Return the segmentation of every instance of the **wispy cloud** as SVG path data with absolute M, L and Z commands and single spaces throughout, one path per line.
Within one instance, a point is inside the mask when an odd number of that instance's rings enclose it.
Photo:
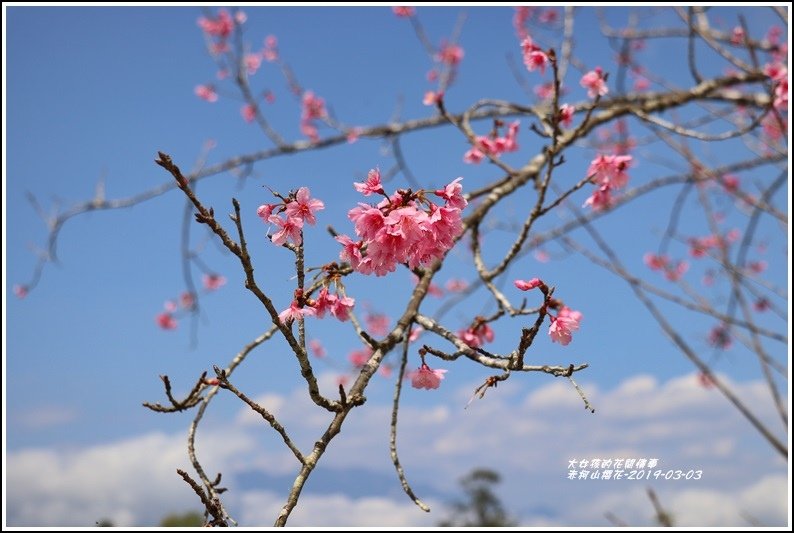
M 38 430 L 45 429 L 69 423 L 75 420 L 78 415 L 77 411 L 73 408 L 56 405 L 50 405 L 48 406 L 41 406 L 14 413 L 13 418 L 13 422 L 26 429 L 33 430 Z

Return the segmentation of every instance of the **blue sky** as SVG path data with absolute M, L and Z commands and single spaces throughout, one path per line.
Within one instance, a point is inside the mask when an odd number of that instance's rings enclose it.
M 5 308 L 5 441 L 15 481 L 50 475 L 65 483 L 104 458 L 166 451 L 156 462 L 162 513 L 196 506 L 172 469 L 186 461 L 181 446 L 190 415 L 158 415 L 140 407 L 143 401 L 163 401 L 159 374 L 171 375 L 176 391 L 186 390 L 201 372 L 223 364 L 267 327 L 268 317 L 245 290 L 237 263 L 209 243 L 203 261 L 230 280 L 224 288 L 203 298 L 197 348 L 191 348 L 187 320 L 174 333 L 157 329 L 153 317 L 184 288 L 179 259 L 180 222 L 184 199 L 173 192 L 126 210 L 90 213 L 71 220 L 60 233 L 58 266 L 48 265 L 37 288 L 24 301 L 14 298 L 10 286 L 27 281 L 36 262 L 30 247 L 43 245 L 46 228 L 24 197 L 31 191 L 47 210 L 90 198 L 102 177 L 109 197 L 126 197 L 170 179 L 152 160 L 161 149 L 185 169 L 191 168 L 207 139 L 215 140 L 209 164 L 271 146 L 257 128 L 242 121 L 233 86 L 219 82 L 196 21 L 201 8 L 11 8 L 6 9 Z M 468 395 L 489 373 L 463 360 L 450 366 L 442 389 L 434 393 L 406 390 L 406 451 L 418 466 L 417 479 L 442 503 L 454 489 L 454 480 L 481 464 L 504 470 L 508 504 L 527 521 L 588 523 L 588 516 L 565 516 L 550 496 L 533 507 L 517 495 L 533 475 L 560 483 L 559 473 L 503 462 L 483 449 L 452 446 L 481 433 L 475 421 L 492 428 L 490 449 L 507 453 L 531 435 L 539 464 L 559 461 L 558 453 L 606 453 L 661 454 L 670 461 L 705 461 L 719 475 L 702 486 L 664 487 L 671 500 L 690 490 L 724 490 L 756 512 L 754 495 L 776 490 L 786 470 L 761 439 L 716 393 L 699 391 L 689 363 L 670 344 L 622 280 L 553 245 L 547 248 L 557 259 L 542 264 L 529 255 L 519 259 L 507 279 L 540 277 L 557 287 L 556 295 L 585 315 L 582 328 L 568 348 L 540 338 L 529 355 L 533 362 L 592 365 L 577 377 L 600 411 L 586 418 L 574 390 L 543 375 L 514 376 L 507 387 L 491 390 L 474 415 L 461 416 Z M 350 126 L 388 123 L 400 101 L 402 118 L 430 117 L 435 111 L 421 104 L 431 63 L 406 21 L 393 16 L 388 8 L 283 8 L 247 8 L 246 39 L 257 50 L 269 33 L 278 36 L 280 50 L 304 86 L 325 98 L 337 117 Z M 307 233 L 307 262 L 316 266 L 334 259 L 339 248 L 322 229 L 329 223 L 342 233 L 353 232 L 344 214 L 362 198 L 351 188 L 371 167 L 389 168 L 394 160 L 379 141 L 360 140 L 354 144 L 262 161 L 245 181 L 226 173 L 201 182 L 198 194 L 219 213 L 230 211 L 230 196 L 239 198 L 258 274 L 279 309 L 288 305 L 293 285 L 288 253 L 269 244 L 254 210 L 269 198 L 264 185 L 283 192 L 306 184 L 326 205 L 317 228 Z M 528 102 L 503 59 L 508 51 L 518 58 L 519 48 L 511 26 L 512 8 L 469 8 L 461 39 L 465 54 L 457 80 L 446 96 L 448 109 L 460 111 L 481 97 Z M 238 402 L 219 397 L 207 420 L 208 455 L 243 479 L 243 457 L 267 477 L 259 489 L 242 488 L 232 497 L 241 515 L 256 522 L 257 496 L 276 503 L 283 490 L 277 444 L 247 421 Z M 426 186 L 440 186 L 461 175 L 465 191 L 494 179 L 493 167 L 464 165 L 465 141 L 457 131 L 438 129 L 406 135 L 401 144 L 413 171 Z M 597 224 L 634 273 L 658 282 L 642 265 L 642 254 L 656 249 L 676 190 L 637 201 Z M 376 378 L 358 423 L 361 432 L 382 432 L 380 441 L 341 443 L 328 468 L 352 471 L 342 452 L 362 458 L 361 479 L 379 487 L 388 479 L 387 422 L 375 416 L 391 397 L 392 380 Z M 296 366 L 281 342 L 254 352 L 234 381 L 243 390 L 289 406 L 301 388 Z M 275 65 L 266 64 L 250 79 L 255 91 L 272 90 L 277 102 L 264 108 L 268 118 L 288 140 L 299 139 L 299 109 Z M 351 279 L 347 290 L 363 306 L 394 315 L 412 285 L 406 271 L 381 279 Z M 715 369 L 740 388 L 765 419 L 773 416 L 761 389 L 757 361 L 737 346 L 719 359 Z M 614 54 L 592 21 L 593 11 L 582 9 L 577 18 L 576 53 L 586 65 L 614 69 Z M 679 40 L 668 48 L 651 44 L 643 53 L 654 74 L 682 87 L 692 83 L 681 65 L 687 41 Z M 128 524 L 152 523 L 139 491 L 134 504 L 106 503 L 90 487 L 106 487 L 97 479 L 79 499 L 89 510 Z M 321 510 L 334 497 L 363 517 L 374 508 L 416 512 L 395 492 L 374 503 L 342 491 L 336 497 L 331 483 L 312 492 Z M 764 221 L 757 235 L 769 242 L 767 279 L 787 290 L 787 231 Z M 672 153 L 658 145 L 638 148 L 630 175 L 633 186 L 677 172 L 668 165 Z M 9 496 L 12 524 L 35 525 L 19 502 L 32 500 L 58 517 L 59 495 L 21 481 Z M 340 366 L 357 343 L 350 329 L 327 320 L 310 323 L 310 337 L 320 339 Z M 420 8 L 419 14 L 432 41 L 437 44 L 454 30 L 459 9 Z M 712 354 L 705 338 L 714 321 L 681 314 L 673 319 L 686 339 L 706 356 Z M 699 148 L 702 159 L 716 165 L 736 161 L 748 154 L 739 140 Z M 558 172 L 561 184 L 573 184 L 583 176 L 594 151 L 576 147 Z M 449 327 L 456 330 L 487 308 L 485 294 L 479 292 L 446 316 Z M 596 507 L 635 501 L 636 492 L 593 489 L 592 523 L 606 523 Z M 526 160 L 542 147 L 524 118 L 519 139 L 521 151 L 505 158 L 514 165 Z M 455 250 L 437 281 L 474 274 L 468 254 Z M 517 319 L 498 327 L 494 352 L 512 350 L 523 322 Z M 749 27 L 760 36 L 778 19 L 770 10 L 748 10 Z M 512 412 L 515 400 L 524 424 L 538 416 L 537 426 L 506 430 L 498 406 Z M 671 429 L 682 414 L 708 449 L 689 451 L 688 434 Z M 195 85 L 211 82 L 219 86 L 220 100 L 212 105 L 193 96 Z M 692 234 L 706 234 L 705 220 L 691 204 L 685 211 L 685 225 Z M 618 407 L 639 400 L 661 402 L 658 412 L 626 414 Z M 566 102 L 585 99 L 575 70 L 568 77 Z M 109 459 L 105 468 L 138 482 L 134 460 L 122 466 Z M 503 249 L 510 236 L 496 229 L 488 235 L 491 256 Z M 506 201 L 504 214 L 521 213 L 530 191 Z M 644 25 L 678 22 L 673 13 L 657 9 Z M 684 391 L 693 396 L 689 409 L 663 403 Z M 737 16 L 727 7 L 714 15 L 731 29 Z M 240 438 L 235 445 L 212 436 L 214 426 Z M 333 368 L 316 365 L 328 390 L 333 387 Z M 771 168 L 746 179 L 769 183 L 778 172 Z M 625 9 L 607 13 L 613 26 L 626 22 Z M 689 281 L 698 287 L 704 267 L 694 264 Z M 377 461 L 362 452 L 369 444 L 383 448 Z M 311 419 L 308 409 L 294 407 L 293 420 Z M 704 75 L 722 72 L 723 64 L 704 64 Z M 783 332 L 787 322 L 770 317 L 769 327 Z M 532 36 L 549 46 L 551 33 L 539 30 Z M 545 230 L 560 223 L 553 215 L 539 226 Z M 431 299 L 422 309 L 431 314 L 440 303 Z M 597 399 L 616 408 L 602 415 Z M 735 517 L 719 516 L 712 523 L 730 523 Z M 581 190 L 573 202 L 580 206 L 587 194 Z M 593 448 L 570 445 L 579 437 Z M 777 207 L 787 212 L 783 190 Z M 654 426 L 664 437 L 654 446 Z M 781 520 L 781 503 L 770 512 Z M 648 429 L 631 439 L 633 427 Z M 579 433 L 603 436 L 592 442 Z M 420 364 L 413 349 L 410 366 Z M 204 230 L 193 228 L 198 243 Z

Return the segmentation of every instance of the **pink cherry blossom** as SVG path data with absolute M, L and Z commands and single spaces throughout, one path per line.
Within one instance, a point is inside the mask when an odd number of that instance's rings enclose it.
M 534 258 L 541 263 L 548 263 L 551 258 L 549 253 L 545 250 L 541 248 L 537 248 L 533 253 Z
M 364 130 L 358 127 L 354 127 L 349 129 L 347 133 L 347 140 L 348 144 L 352 144 L 358 141 L 360 136 Z
M 533 278 L 529 280 L 518 280 L 518 279 L 514 281 L 514 285 L 520 290 L 525 291 L 531 290 L 535 288 L 539 287 L 544 283 L 538 278 Z
M 736 45 L 740 45 L 744 43 L 745 39 L 745 33 L 744 29 L 740 26 L 735 26 L 732 31 L 730 40 L 732 44 Z
M 788 107 L 789 81 L 787 76 L 778 80 L 774 90 L 775 98 L 772 105 L 779 111 L 785 111 Z
M 557 342 L 566 347 L 572 340 L 572 332 L 578 328 L 578 323 L 569 317 L 565 316 L 557 316 L 556 318 L 550 315 L 552 322 L 549 330 L 549 334 L 553 342 Z
M 184 292 L 180 295 L 179 302 L 182 308 L 187 309 L 193 309 L 195 305 L 195 297 L 193 293 L 189 292 Z
M 262 52 L 263 59 L 268 62 L 274 62 L 278 60 L 278 55 L 277 38 L 273 35 L 268 35 L 264 42 L 265 46 Z
M 220 9 L 216 17 L 202 17 L 198 19 L 198 25 L 206 34 L 223 39 L 226 39 L 231 33 L 234 27 L 234 23 L 229 13 L 226 9 Z
M 384 194 L 384 190 L 381 181 L 381 176 L 378 168 L 370 170 L 365 181 L 363 182 L 354 182 L 354 188 L 365 196 L 369 196 L 373 194 Z
M 409 339 L 408 337 L 409 342 L 413 342 L 417 340 L 421 335 L 424 331 L 424 328 L 423 328 L 419 326 L 414 326 L 416 327 L 412 327 L 409 334 Z
M 311 225 L 316 225 L 316 220 L 315 213 L 320 210 L 324 210 L 324 204 L 321 200 L 310 198 L 310 190 L 306 187 L 300 187 L 297 192 L 294 201 L 288 203 L 286 207 L 286 214 L 288 218 L 295 218 Z
M 220 41 L 218 42 L 212 42 L 209 47 L 211 55 L 216 56 L 229 52 L 230 48 L 227 41 Z M 219 77 L 219 79 L 223 79 L 228 76 L 228 72 L 224 68 L 225 75 L 223 77 Z
M 359 368 L 364 366 L 372 355 L 372 349 L 368 347 L 361 348 L 363 349 L 352 351 L 348 356 L 350 363 L 355 367 Z
M 566 127 L 571 127 L 575 109 L 571 104 L 563 104 L 560 108 L 559 115 L 559 119 L 561 124 Z
M 218 95 L 215 89 L 212 85 L 197 85 L 194 91 L 196 95 L 200 98 L 208 102 L 216 102 L 218 99 Z
M 378 313 L 367 313 L 364 318 L 367 329 L 370 334 L 377 336 L 385 335 L 388 331 L 390 321 L 387 315 Z
M 507 133 L 503 136 L 499 136 L 492 138 L 485 136 L 476 136 L 474 146 L 464 154 L 464 162 L 478 164 L 487 154 L 495 157 L 505 152 L 513 152 L 518 150 L 517 137 L 520 125 L 520 121 L 514 121 L 508 127 Z
M 410 373 L 411 382 L 413 387 L 419 389 L 438 389 L 442 380 L 444 379 L 444 374 L 448 371 L 445 369 L 431 369 L 428 365 L 423 363 L 420 368 L 415 371 Z
M 272 214 L 273 210 L 276 206 L 275 204 L 263 204 L 258 207 L 257 211 L 257 215 L 261 218 L 263 222 L 270 223 L 269 219 Z
M 593 98 L 597 96 L 605 96 L 608 92 L 608 88 L 605 82 L 602 67 L 597 67 L 593 70 L 588 72 L 581 78 L 580 85 L 588 90 L 588 97 Z
M 302 219 L 289 217 L 285 219 L 279 216 L 271 215 L 268 220 L 272 223 L 280 228 L 271 238 L 272 244 L 282 245 L 288 241 L 299 246 L 302 242 L 301 232 L 303 224 Z
M 650 82 L 646 77 L 638 76 L 635 80 L 633 86 L 634 90 L 639 92 L 647 90 L 650 86 Z
M 391 377 L 393 370 L 391 366 L 387 364 L 383 364 L 379 367 L 378 371 L 379 375 L 387 379 Z
M 568 329 L 572 331 L 578 330 L 583 316 L 581 312 L 573 310 L 566 306 L 563 306 L 558 312 L 558 318 L 562 317 L 567 319 L 569 323 Z
M 162 312 L 156 316 L 155 320 L 160 328 L 166 330 L 173 330 L 177 328 L 177 322 L 174 318 L 171 313 L 166 312 Z
M 720 350 L 726 350 L 730 348 L 732 344 L 732 339 L 728 328 L 725 324 L 721 324 L 714 327 L 709 333 L 708 340 L 711 345 Z
M 513 18 L 513 26 L 520 40 L 527 37 L 528 33 L 526 29 L 526 26 L 536 8 L 527 6 L 519 6 L 515 8 L 515 12 Z
M 753 304 L 753 308 L 758 312 L 764 312 L 769 309 L 771 305 L 768 299 L 764 297 L 759 297 Z
M 305 91 L 302 97 L 302 118 L 306 120 L 321 119 L 327 116 L 324 99 L 316 96 L 312 91 Z
M 533 89 L 533 91 L 536 95 L 536 96 L 542 100 L 548 100 L 552 98 L 554 93 L 554 84 L 550 82 L 536 85 Z
M 316 339 L 312 339 L 309 344 L 310 349 L 313 355 L 318 358 L 324 358 L 327 354 L 325 349 L 320 341 Z
M 16 297 L 20 299 L 24 299 L 28 294 L 29 290 L 26 285 L 15 284 L 12 290 Z
M 468 283 L 464 279 L 452 278 L 445 283 L 445 287 L 447 291 L 455 293 L 464 291 L 468 287 Z
M 768 265 L 766 261 L 762 260 L 758 261 L 753 261 L 748 263 L 748 267 L 751 272 L 755 274 L 759 274 L 765 271 Z
M 427 91 L 423 98 L 423 104 L 427 106 L 434 105 L 440 102 L 443 98 L 443 92 Z
M 318 130 L 314 123 L 310 121 L 302 121 L 300 124 L 300 130 L 303 135 L 313 142 L 319 142 L 319 135 Z
M 241 114 L 244 120 L 248 123 L 253 122 L 256 117 L 256 107 L 252 104 L 245 104 L 241 109 Z
M 603 185 L 595 190 L 591 196 L 585 201 L 584 206 L 591 206 L 594 211 L 606 210 L 612 207 L 614 200 L 611 193 L 612 189 L 609 185 Z
M 329 293 L 328 288 L 324 286 L 320 291 L 314 305 L 317 318 L 323 318 L 327 312 L 332 312 L 332 310 L 336 305 L 338 299 L 337 295 Z
M 443 189 L 436 190 L 435 194 L 445 199 L 447 206 L 463 210 L 468 203 L 462 195 L 462 187 L 459 182 L 464 178 L 460 177 L 447 184 Z
M 413 16 L 415 12 L 415 8 L 408 6 L 395 6 L 391 8 L 394 14 L 394 15 L 400 18 L 407 18 Z
M 288 308 L 283 311 L 278 315 L 281 323 L 288 326 L 290 322 L 301 319 L 308 316 L 313 316 L 316 314 L 316 310 L 310 306 L 305 306 L 301 307 L 297 301 L 293 300 Z
M 681 260 L 674 265 L 670 264 L 666 265 L 664 274 L 666 279 L 670 281 L 678 281 L 689 269 L 689 262 Z
M 343 245 L 343 249 L 340 252 L 340 259 L 343 261 L 348 262 L 353 269 L 357 269 L 358 265 L 362 260 L 362 253 L 361 249 L 364 241 L 353 241 L 348 235 L 340 235 L 334 238 L 338 242 Z
M 358 207 L 352 208 L 348 213 L 348 217 L 355 225 L 356 234 L 367 240 L 372 240 L 379 236 L 382 230 L 385 226 L 385 218 L 381 210 L 366 204 L 360 203 Z
M 727 174 L 722 177 L 722 184 L 726 191 L 732 193 L 736 193 L 739 189 L 739 179 L 737 175 L 731 174 Z
M 172 300 L 167 300 L 164 304 L 164 310 L 168 313 L 173 313 L 173 312 L 177 311 L 178 307 L 176 303 Z
M 542 10 L 538 18 L 538 22 L 546 24 L 550 24 L 555 23 L 558 18 L 558 12 L 553 8 L 547 8 Z
M 465 344 L 472 348 L 476 349 L 482 347 L 487 342 L 493 342 L 495 336 L 491 327 L 487 323 L 479 322 L 474 325 L 464 330 L 459 331 L 458 335 Z
M 669 261 L 668 256 L 658 255 L 649 252 L 644 255 L 643 259 L 646 265 L 652 270 L 660 270 L 666 267 Z
M 225 285 L 227 280 L 224 276 L 217 274 L 205 274 L 203 277 L 203 285 L 206 291 L 214 291 Z
M 480 163 L 485 156 L 481 151 L 475 148 L 471 148 L 465 153 L 463 158 L 464 162 L 471 164 L 476 164 Z
M 261 64 L 262 58 L 260 54 L 249 53 L 244 56 L 244 63 L 248 75 L 254 75 L 258 70 Z
M 607 155 L 599 154 L 596 158 L 592 160 L 586 174 L 596 183 L 604 186 L 608 185 L 612 188 L 622 188 L 627 184 L 629 177 L 626 172 L 630 165 L 633 158 L 629 155 Z
M 547 54 L 539 47 L 533 43 L 532 39 L 527 35 L 521 43 L 523 59 L 525 65 L 530 72 L 539 69 L 542 75 L 545 73 L 545 68 L 549 61 Z
M 344 296 L 341 297 L 337 294 L 330 294 L 327 287 L 323 287 L 320 292 L 314 306 L 317 318 L 323 318 L 326 312 L 330 314 L 341 321 L 346 321 L 349 317 L 349 313 L 353 308 L 356 301 L 352 298 Z
M 441 47 L 436 57 L 436 60 L 451 66 L 456 66 L 461 62 L 464 56 L 464 52 L 463 48 L 455 44 L 443 44 Z
M 343 296 L 339 297 L 335 306 L 332 310 L 334 317 L 341 321 L 345 321 L 349 319 L 349 314 L 352 310 L 355 304 L 355 300 L 352 297 Z

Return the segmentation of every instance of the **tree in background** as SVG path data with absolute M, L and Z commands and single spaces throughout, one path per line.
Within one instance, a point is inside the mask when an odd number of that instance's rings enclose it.
M 366 389 L 375 375 L 396 373 L 391 428 L 391 457 L 404 492 L 423 510 L 430 509 L 412 491 L 397 454 L 398 412 L 404 378 L 415 388 L 436 390 L 460 359 L 482 365 L 490 374 L 473 393 L 473 399 L 520 373 L 537 373 L 567 381 L 588 411 L 596 411 L 573 377 L 589 367 L 578 355 L 565 362 L 542 361 L 533 346 L 539 334 L 567 347 L 584 321 L 575 295 L 514 265 L 531 253 L 539 261 L 576 253 L 619 277 L 681 353 L 697 368 L 704 387 L 715 388 L 785 458 L 788 449 L 769 422 L 760 419 L 713 369 L 725 351 L 740 343 L 742 356 L 754 358 L 785 428 L 786 291 L 767 275 L 769 242 L 779 245 L 789 226 L 786 212 L 788 109 L 787 44 L 781 27 L 751 28 L 752 7 L 728 26 L 717 24 L 706 7 L 671 7 L 679 22 L 666 28 L 654 26 L 653 11 L 632 10 L 625 27 L 610 27 L 603 10 L 518 7 L 512 16 L 519 61 L 508 63 L 527 95 L 518 103 L 484 97 L 456 110 L 447 105 L 466 59 L 460 40 L 464 17 L 451 35 L 435 44 L 420 22 L 420 10 L 397 6 L 392 13 L 410 23 L 432 66 L 427 75 L 426 116 L 357 125 L 336 116 L 320 94 L 301 85 L 274 36 L 247 41 L 245 12 L 237 9 L 207 12 L 198 20 L 220 80 L 196 85 L 195 96 L 214 104 L 228 91 L 237 90 L 242 120 L 256 125 L 265 148 L 208 164 L 209 144 L 188 172 L 187 154 L 158 153 L 156 161 L 169 181 L 129 198 L 107 199 L 101 183 L 94 198 L 52 215 L 31 198 L 50 230 L 46 250 L 28 282 L 13 288 L 21 299 L 36 287 L 45 265 L 55 259 L 58 234 L 65 222 L 88 211 L 128 207 L 172 191 L 184 196 L 182 259 L 185 282 L 155 318 L 160 329 L 175 330 L 184 318 L 196 328 L 204 297 L 222 287 L 227 279 L 202 259 L 208 237 L 234 256 L 252 298 L 260 304 L 269 326 L 254 339 L 243 340 L 226 364 L 214 359 L 201 362 L 192 389 L 185 397 L 175 398 L 169 376 L 161 376 L 167 401 L 144 404 L 155 412 L 195 411 L 188 448 L 195 474 L 177 471 L 205 506 L 204 522 L 213 526 L 235 523 L 222 502 L 221 478 L 196 458 L 195 435 L 206 409 L 219 393 L 235 395 L 275 430 L 295 460 L 296 478 L 274 523 L 285 525 L 315 467 L 352 413 L 366 404 Z M 324 202 L 312 194 L 310 181 L 288 191 L 271 182 L 269 196 L 209 206 L 198 186 L 229 171 L 248 180 L 255 165 L 270 158 L 308 153 L 375 139 L 387 146 L 394 164 L 382 170 L 374 157 L 367 175 L 351 180 L 347 220 L 323 220 Z M 231 380 L 250 353 L 271 346 L 279 338 L 295 360 L 307 394 L 329 421 L 308 450 L 298 448 L 283 422 Z M 400 143 L 404 138 L 422 130 L 450 131 L 467 144 L 466 150 L 435 156 L 487 168 L 487 179 L 415 175 Z M 325 355 L 324 343 L 310 333 L 315 320 L 337 320 L 361 341 L 332 395 L 321 393 L 315 367 Z M 510 522 L 490 488 L 499 481 L 496 473 L 478 469 L 462 481 L 474 517 L 461 525 L 506 525 Z M 287 138 L 269 118 L 267 106 L 276 102 L 273 90 L 256 86 L 256 72 L 268 65 L 281 72 L 293 99 L 302 139 Z M 397 270 L 414 274 L 400 313 L 385 318 L 357 303 L 363 295 L 392 279 Z M 653 196 L 670 214 L 660 235 L 641 234 L 632 219 L 608 226 L 628 205 Z M 614 65 L 589 65 L 578 57 L 577 26 L 598 20 L 606 43 L 615 54 Z M 268 256 L 288 257 L 294 265 L 290 301 L 277 300 L 262 281 L 270 272 Z M 644 262 L 653 279 L 615 251 L 621 238 L 647 241 Z M 709 318 L 708 349 L 695 347 L 679 332 L 692 317 Z M 468 258 L 467 278 L 448 279 L 443 289 L 438 274 L 454 252 Z M 686 84 L 660 77 L 652 61 L 664 56 L 688 71 Z M 321 239 L 334 239 L 339 251 L 318 263 L 307 264 L 307 251 Z M 633 176 L 642 165 L 661 162 L 673 170 L 638 184 Z M 510 330 L 512 351 L 490 351 L 497 325 Z M 431 294 L 446 297 L 434 315 L 424 311 L 423 304 Z M 489 301 L 488 311 L 474 315 L 465 305 L 469 298 Z M 715 161 L 710 146 L 726 142 L 733 157 Z M 590 161 L 585 172 L 572 173 L 568 169 L 574 154 Z M 452 308 L 467 314 L 465 325 L 455 325 L 447 316 Z M 587 316 L 588 327 L 601 328 L 605 317 Z M 678 44 L 681 57 L 670 58 L 670 43 Z M 772 7 L 785 25 L 786 10 Z M 529 135 L 543 147 L 530 151 Z M 409 354 L 420 359 L 409 369 Z
M 184 513 L 175 513 L 165 516 L 161 521 L 159 525 L 163 527 L 200 527 L 204 525 L 204 518 L 203 513 L 195 511 L 189 511 Z
M 459 481 L 466 498 L 452 504 L 453 512 L 453 517 L 438 524 L 443 527 L 513 527 L 518 525 L 509 516 L 504 509 L 501 501 L 494 491 L 496 487 L 500 482 L 500 477 L 497 472 L 489 469 L 479 468 L 473 470 Z

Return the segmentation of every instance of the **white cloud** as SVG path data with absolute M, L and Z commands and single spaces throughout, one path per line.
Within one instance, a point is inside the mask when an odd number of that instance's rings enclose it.
M 99 520 L 110 519 L 118 526 L 141 525 L 155 525 L 167 513 L 197 508 L 197 498 L 176 473 L 176 468 L 189 469 L 184 436 L 154 433 L 117 442 L 77 450 L 29 449 L 8 453 L 6 459 L 8 526 L 92 526 Z M 208 466 L 225 461 L 229 456 L 251 451 L 253 440 L 239 431 L 232 436 L 228 431 L 225 435 L 202 437 L 198 453 Z
M 320 495 L 308 493 L 304 495 L 290 517 L 289 522 L 290 526 L 303 527 L 366 527 L 387 525 L 393 527 L 427 526 L 432 525 L 442 517 L 429 513 L 421 512 L 410 500 L 398 501 L 382 497 L 351 498 L 341 494 Z M 240 516 L 243 524 L 271 525 L 284 504 L 284 498 L 271 492 L 257 491 L 249 491 L 242 497 L 242 509 Z M 437 506 L 432 500 L 426 503 Z
M 712 526 L 719 527 L 743 525 L 752 525 L 747 521 L 754 519 L 763 525 L 778 526 L 787 524 L 787 508 L 784 502 L 788 489 L 788 484 L 785 475 L 770 475 L 761 478 L 747 487 L 733 491 L 692 487 L 679 490 L 656 486 L 654 488 L 663 509 L 671 515 L 675 525 L 695 527 Z M 655 511 L 644 486 L 635 486 L 627 491 L 614 491 L 589 501 L 581 502 L 576 506 L 572 520 L 576 523 L 592 523 L 592 517 L 609 511 L 630 525 L 637 526 L 655 525 L 654 519 Z
M 649 376 L 635 376 L 606 391 L 581 382 L 598 412 L 590 415 L 567 380 L 533 376 L 515 378 L 464 409 L 475 385 L 460 388 L 446 396 L 428 394 L 426 404 L 401 406 L 398 448 L 409 480 L 423 492 L 457 494 L 457 479 L 475 467 L 491 467 L 504 475 L 499 491 L 507 507 L 526 524 L 609 525 L 603 514 L 610 510 L 633 524 L 649 524 L 653 511 L 644 489 L 652 485 L 680 525 L 745 525 L 744 512 L 768 525 L 784 525 L 787 507 L 785 463 L 717 392 L 700 387 L 693 374 L 663 382 Z M 154 524 L 167 513 L 200 508 L 197 499 L 173 470 L 188 467 L 184 435 L 153 434 L 79 450 L 27 449 L 7 454 L 9 525 L 88 525 L 107 517 L 119 525 Z M 429 518 L 402 495 L 387 452 L 390 405 L 371 402 L 354 411 L 320 463 L 325 472 L 361 470 L 361 485 L 368 488 L 366 471 L 393 479 L 393 493 L 375 485 L 371 494 L 353 496 L 309 481 L 290 525 L 383 525 L 402 526 L 432 524 L 447 516 L 438 501 Z M 206 426 L 199 436 L 197 452 L 208 471 L 222 471 L 229 490 L 224 501 L 243 524 L 270 525 L 281 507 L 289 484 L 283 481 L 298 465 L 277 434 L 245 406 L 225 425 Z M 566 479 L 569 458 L 658 457 L 661 469 L 703 469 L 702 481 L 573 481 Z M 266 394 L 256 398 L 281 419 L 303 451 L 310 449 L 330 415 L 310 403 L 302 387 L 286 395 Z M 766 420 L 776 420 L 762 382 L 733 384 L 738 394 Z M 277 479 L 278 490 L 265 486 L 235 487 L 235 475 L 259 470 L 265 481 Z
M 72 408 L 57 405 L 41 406 L 13 414 L 14 423 L 28 429 L 35 430 L 43 429 L 65 424 L 71 422 L 77 418 L 77 411 Z

